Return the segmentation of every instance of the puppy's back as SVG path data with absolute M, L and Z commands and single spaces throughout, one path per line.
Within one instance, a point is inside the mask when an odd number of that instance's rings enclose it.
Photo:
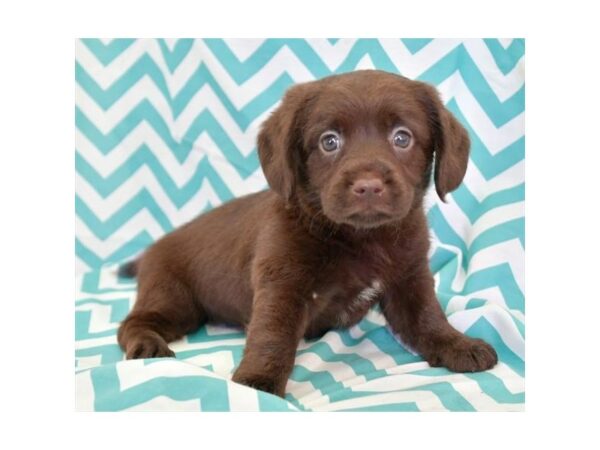
M 252 302 L 252 291 L 250 283 L 250 267 L 258 234 L 268 215 L 272 217 L 278 207 L 278 197 L 271 191 L 263 191 L 235 199 L 206 213 L 168 234 L 151 246 L 137 263 L 138 278 L 153 278 L 162 279 L 160 271 L 167 270 L 192 290 L 196 301 L 202 305 L 211 320 L 224 323 L 245 324 L 249 320 Z

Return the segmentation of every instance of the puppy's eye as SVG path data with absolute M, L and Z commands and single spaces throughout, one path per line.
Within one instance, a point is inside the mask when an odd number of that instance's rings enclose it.
M 404 128 L 400 128 L 395 131 L 393 138 L 393 142 L 394 146 L 404 149 L 408 148 L 410 146 L 412 139 L 412 135 L 408 129 Z
M 341 143 L 340 136 L 336 133 L 332 131 L 327 131 L 321 135 L 320 142 L 319 140 L 321 150 L 327 153 L 331 153 L 336 151 L 340 149 Z

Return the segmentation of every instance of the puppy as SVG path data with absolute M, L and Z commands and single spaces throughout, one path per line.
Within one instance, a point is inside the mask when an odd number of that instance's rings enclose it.
M 188 334 L 208 321 L 242 325 L 248 334 L 243 358 L 232 380 L 283 397 L 300 338 L 317 338 L 331 329 L 355 325 L 377 302 L 394 332 L 432 366 L 441 366 L 460 373 L 486 370 L 498 363 L 495 350 L 482 340 L 469 338 L 450 326 L 435 296 L 434 281 L 428 265 L 429 233 L 422 202 L 432 174 L 440 199 L 460 185 L 466 171 L 470 144 L 466 131 L 441 103 L 437 91 L 428 85 L 385 72 L 368 70 L 338 75 L 292 87 L 274 113 L 264 123 L 258 137 L 258 156 L 271 189 L 236 199 L 201 216 L 157 241 L 136 261 L 122 268 L 138 278 L 138 298 L 131 312 L 118 330 L 118 341 L 128 358 L 174 357 L 167 344 Z

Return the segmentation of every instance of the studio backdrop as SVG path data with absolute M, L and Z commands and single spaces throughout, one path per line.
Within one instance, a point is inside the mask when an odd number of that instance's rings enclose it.
M 525 345 L 524 308 L 524 41 L 520 39 L 196 39 L 83 39 L 75 42 L 76 256 L 75 350 L 76 404 L 78 410 L 328 411 L 520 410 L 524 408 Z M 452 326 L 471 336 L 483 338 L 496 348 L 501 362 L 489 372 L 456 375 L 443 368 L 433 368 L 399 344 L 376 306 L 353 328 L 328 332 L 320 340 L 300 343 L 285 400 L 232 382 L 230 378 L 241 358 L 246 337 L 240 329 L 209 325 L 171 345 L 177 358 L 126 361 L 116 341 L 117 328 L 135 302 L 135 281 L 117 278 L 117 264 L 130 260 L 163 235 L 201 213 L 241 195 L 267 188 L 258 160 L 255 141 L 259 127 L 292 84 L 368 67 L 384 70 L 435 84 L 447 106 L 468 130 L 472 144 L 469 167 L 463 184 L 442 203 L 432 190 L 426 199 L 431 238 L 430 266 L 435 276 L 437 296 Z

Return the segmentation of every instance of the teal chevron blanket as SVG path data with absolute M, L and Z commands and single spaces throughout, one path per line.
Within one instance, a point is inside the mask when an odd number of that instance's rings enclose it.
M 77 291 L 75 305 L 75 370 L 77 410 L 324 411 L 506 411 L 524 410 L 525 342 L 524 290 L 524 41 L 520 39 L 338 39 L 180 40 L 86 39 L 76 41 L 76 161 L 76 235 Z M 474 374 L 458 374 L 432 367 L 398 343 L 376 306 L 358 325 L 346 330 L 331 331 L 317 341 L 300 342 L 285 400 L 232 382 L 230 378 L 242 355 L 245 339 L 240 329 L 209 325 L 171 345 L 177 358 L 126 361 L 116 341 L 116 330 L 136 299 L 135 281 L 117 278 L 117 265 L 132 258 L 159 237 L 201 213 L 231 199 L 266 187 L 254 144 L 258 128 L 291 84 L 362 68 L 381 68 L 436 85 L 448 107 L 468 129 L 473 145 L 465 182 L 442 203 L 432 190 L 426 201 L 432 241 L 430 259 L 439 300 L 452 325 L 470 336 L 484 338 L 496 348 L 501 362 L 492 370 Z

